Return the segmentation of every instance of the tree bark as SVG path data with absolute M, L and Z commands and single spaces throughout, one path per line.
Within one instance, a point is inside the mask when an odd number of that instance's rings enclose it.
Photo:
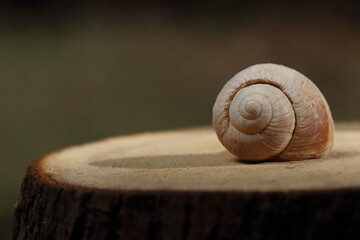
M 76 147 L 53 154 L 32 164 L 28 169 L 21 188 L 21 195 L 15 208 L 14 239 L 134 239 L 169 239 L 173 240 L 214 239 L 300 239 L 360 239 L 360 182 L 359 169 L 354 169 L 358 164 L 354 159 L 360 160 L 359 155 L 351 149 L 345 153 L 337 149 L 324 160 L 309 160 L 292 163 L 280 162 L 251 164 L 244 162 L 235 162 L 250 171 L 254 168 L 253 185 L 249 183 L 222 183 L 215 172 L 224 171 L 224 179 L 240 166 L 212 161 L 209 156 L 203 153 L 213 167 L 203 166 L 201 161 L 193 157 L 189 163 L 178 159 L 165 163 L 172 165 L 180 161 L 180 167 L 163 166 L 163 158 L 159 163 L 152 159 L 153 163 L 146 165 L 146 159 L 140 158 L 115 159 L 132 148 L 128 146 L 108 158 L 99 157 L 96 153 L 105 151 L 109 157 L 109 149 L 91 151 L 100 144 L 111 145 L 114 140 L 106 140 L 105 142 Z M 104 173 L 100 171 L 92 184 L 82 176 L 74 180 L 71 173 L 63 173 L 58 165 L 51 166 L 50 162 L 64 162 L 72 156 L 80 162 L 90 156 L 98 156 L 87 162 L 79 163 L 79 169 L 88 164 L 93 168 L 103 168 L 111 174 L 113 170 L 127 184 L 119 183 L 115 185 L 111 182 L 102 188 L 97 185 Z M 176 185 L 165 185 L 177 174 L 185 178 L 197 171 L 202 174 L 202 170 L 196 168 L 203 168 L 209 172 L 208 183 L 203 183 L 200 177 L 193 176 L 192 185 L 187 185 L 186 179 Z M 256 180 L 264 174 L 274 175 L 274 171 L 285 178 L 288 183 L 265 181 L 256 184 Z M 351 142 L 360 138 L 360 131 L 352 130 L 352 136 L 337 134 L 338 139 L 349 138 Z M 143 135 L 122 138 L 120 145 L 133 141 L 137 142 Z M 334 182 L 319 170 L 312 172 L 319 165 L 325 164 L 323 170 L 333 174 Z M 160 179 L 151 180 L 143 171 L 150 174 L 160 174 Z M 131 186 L 131 181 L 139 181 L 143 178 L 147 181 L 141 185 Z M 297 167 L 303 177 L 304 184 L 299 183 L 300 179 L 295 171 Z M 90 154 L 85 157 L 78 154 L 76 148 L 80 152 L 91 150 Z M 127 183 L 125 171 L 130 171 L 133 177 Z M 288 178 L 285 171 L 294 171 L 294 179 Z M 307 185 L 308 180 L 309 176 L 314 178 L 314 186 Z M 126 170 L 124 164 L 130 164 L 132 168 Z M 106 162 L 106 167 L 101 167 L 99 162 Z M 139 164 L 141 168 L 136 169 L 134 165 Z M 239 174 L 245 174 L 240 167 Z M 271 187 L 262 187 L 262 183 Z M 55 168 L 54 172 L 48 169 Z M 78 174 L 83 172 L 75 170 Z

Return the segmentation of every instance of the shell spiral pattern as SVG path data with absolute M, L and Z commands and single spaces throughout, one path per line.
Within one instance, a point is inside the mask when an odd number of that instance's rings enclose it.
M 258 64 L 245 69 L 237 74 L 227 82 L 217 97 L 213 110 L 213 126 L 221 143 L 232 153 L 243 160 L 262 160 L 274 158 L 288 160 L 296 160 L 312 158 L 318 158 L 331 151 L 333 146 L 334 124 L 327 102 L 315 84 L 302 74 L 290 68 L 275 64 Z

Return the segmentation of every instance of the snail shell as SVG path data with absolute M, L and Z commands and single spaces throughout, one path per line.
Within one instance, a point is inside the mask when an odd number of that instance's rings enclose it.
M 227 82 L 217 97 L 213 110 L 213 126 L 221 143 L 232 153 L 243 160 L 261 160 L 273 158 L 288 160 L 296 160 L 320 157 L 332 150 L 333 145 L 334 125 L 329 107 L 325 99 L 315 84 L 302 74 L 290 68 L 275 64 L 258 64 L 245 69 L 237 74 Z

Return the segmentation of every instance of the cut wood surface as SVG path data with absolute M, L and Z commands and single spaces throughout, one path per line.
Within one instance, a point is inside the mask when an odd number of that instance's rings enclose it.
M 354 129 L 346 131 L 345 126 L 339 125 L 336 134 L 334 151 L 320 159 L 285 162 L 249 162 L 238 160 L 221 145 L 212 129 L 208 127 L 153 133 L 148 133 L 112 138 L 97 142 L 74 147 L 50 155 L 39 161 L 39 170 L 58 182 L 90 188 L 121 190 L 173 190 L 180 191 L 184 190 L 195 191 L 280 191 L 330 189 L 360 187 L 360 127 L 354 124 Z
M 334 150 L 323 158 L 288 162 L 249 162 L 237 159 L 225 150 L 210 127 L 203 127 L 170 131 L 145 133 L 111 138 L 65 149 L 51 154 L 34 163 L 29 167 L 15 211 L 14 239 L 360 239 L 360 123 L 342 123 L 336 125 L 335 144 Z

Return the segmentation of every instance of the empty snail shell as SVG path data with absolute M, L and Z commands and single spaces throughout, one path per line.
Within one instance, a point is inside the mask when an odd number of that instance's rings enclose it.
M 213 110 L 213 126 L 220 141 L 231 153 L 244 160 L 258 160 L 273 159 L 296 160 L 320 157 L 332 150 L 333 145 L 334 125 L 329 107 L 325 99 L 315 84 L 302 74 L 290 68 L 275 64 L 258 64 L 245 69 L 237 74 L 227 82 L 217 97 Z

